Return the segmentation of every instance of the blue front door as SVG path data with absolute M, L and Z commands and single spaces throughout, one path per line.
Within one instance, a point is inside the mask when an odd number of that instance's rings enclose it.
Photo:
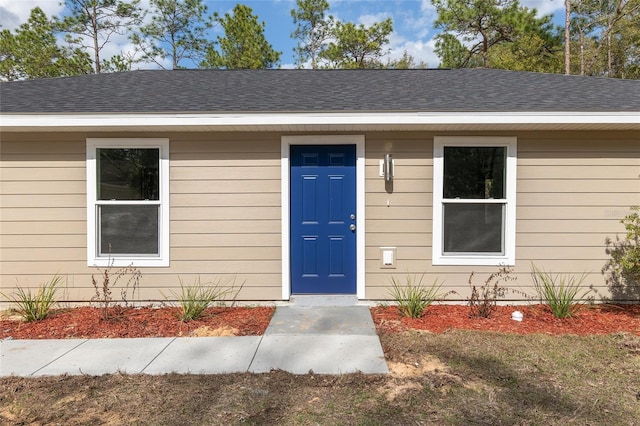
M 356 294 L 356 154 L 355 145 L 334 145 L 304 146 L 291 146 L 290 156 L 291 166 L 290 174 L 291 272 L 291 289 L 293 294 Z

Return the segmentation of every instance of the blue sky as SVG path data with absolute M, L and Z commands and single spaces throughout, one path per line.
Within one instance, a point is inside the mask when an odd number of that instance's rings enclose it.
M 439 62 L 433 50 L 435 37 L 438 33 L 432 26 L 437 15 L 429 0 L 329 0 L 330 6 L 329 12 L 339 20 L 360 23 L 367 25 L 392 17 L 394 25 L 394 31 L 390 38 L 390 59 L 399 58 L 405 50 L 418 61 L 425 61 L 429 67 L 437 67 Z M 253 13 L 266 23 L 265 36 L 275 49 L 282 52 L 281 66 L 288 68 L 294 66 L 293 48 L 297 42 L 289 37 L 295 26 L 289 12 L 296 7 L 295 0 L 205 0 L 210 12 L 216 11 L 222 14 L 229 11 L 239 2 L 253 8 Z M 58 0 L 0 0 L 0 23 L 3 29 L 13 29 L 27 20 L 31 9 L 39 5 L 49 16 L 60 13 L 62 9 Z M 564 10 L 564 0 L 520 0 L 521 4 L 538 10 L 540 14 L 553 14 L 555 22 L 562 26 Z M 132 48 L 125 38 L 115 38 L 105 52 L 105 57 Z M 142 0 L 143 4 L 148 5 L 148 0 Z M 212 36 L 216 35 L 214 30 Z

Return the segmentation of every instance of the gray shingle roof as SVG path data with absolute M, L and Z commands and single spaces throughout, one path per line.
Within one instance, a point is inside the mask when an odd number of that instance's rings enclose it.
M 388 111 L 461 112 L 468 111 L 491 112 L 581 112 L 640 111 L 640 81 L 521 72 L 489 69 L 423 70 L 207 70 L 143 71 L 0 83 L 0 110 L 4 113 L 144 113 L 163 112 L 186 113 L 209 112 L 329 112 L 354 111 L 381 112 Z

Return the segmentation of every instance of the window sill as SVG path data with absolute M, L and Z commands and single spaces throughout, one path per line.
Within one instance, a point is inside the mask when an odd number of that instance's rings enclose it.
M 128 257 L 120 257 L 104 258 L 100 257 L 88 261 L 88 266 L 93 267 L 115 267 L 117 268 L 130 266 L 137 267 L 169 267 L 170 265 L 169 259 L 159 258 Z
M 454 266 L 515 266 L 515 259 L 507 256 L 470 256 L 446 256 L 434 257 L 432 261 L 432 265 L 437 266 L 445 266 L 449 265 Z

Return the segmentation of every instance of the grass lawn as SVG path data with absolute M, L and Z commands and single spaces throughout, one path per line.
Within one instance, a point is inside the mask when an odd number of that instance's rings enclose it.
M 306 375 L 298 376 L 278 371 L 267 374 L 183 375 L 148 376 L 144 375 L 69 376 L 36 378 L 0 378 L 0 424 L 198 424 L 459 424 L 629 425 L 640 424 L 640 336 L 629 334 L 601 336 L 580 336 L 517 335 L 458 330 L 442 333 L 409 332 L 384 334 L 380 337 L 392 374 L 375 376 L 356 374 L 337 376 Z

